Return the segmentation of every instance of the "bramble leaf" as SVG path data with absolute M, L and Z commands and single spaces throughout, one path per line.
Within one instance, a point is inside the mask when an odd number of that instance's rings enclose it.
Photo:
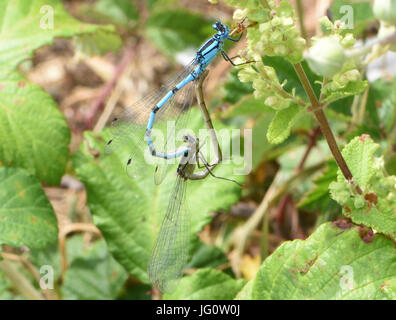
M 206 267 L 207 268 L 212 267 L 210 268 L 215 268 L 223 264 L 227 263 L 228 259 L 224 253 L 219 247 L 201 242 L 197 248 L 189 264 L 185 267 L 186 269 L 197 268 L 202 268 Z
M 39 87 L 30 83 L 15 71 L 19 63 L 33 56 L 33 51 L 44 45 L 51 44 L 55 37 L 67 37 L 100 31 L 108 35 L 114 30 L 114 26 L 104 26 L 81 23 L 70 16 L 64 8 L 60 0 L 55 0 L 50 2 L 43 0 L 5 0 L 0 3 L 0 123 L 0 160 L 3 164 L 25 168 L 41 180 L 49 184 L 58 184 L 64 172 L 68 158 L 68 145 L 70 141 L 70 132 L 65 119 L 57 109 L 55 102 Z
M 137 20 L 139 15 L 134 3 L 128 0 L 98 0 L 95 5 L 95 10 L 103 15 L 108 17 L 112 23 L 115 23 L 121 25 L 127 26 L 131 20 Z
M 30 248 L 42 248 L 51 243 L 56 242 L 58 238 L 57 234 L 58 230 L 57 224 L 57 220 L 52 207 L 45 194 L 39 181 L 24 170 L 10 167 L 2 167 L 0 170 L 0 244 L 8 244 L 15 247 L 26 246 Z
M 394 245 L 392 241 L 378 234 L 369 239 L 363 238 L 358 228 L 344 221 L 322 224 L 307 240 L 297 240 L 285 242 L 270 256 L 263 263 L 254 281 L 252 293 L 252 299 L 363 299 L 396 299 L 396 257 L 394 253 Z
M 355 182 L 359 185 L 363 192 L 361 195 L 353 192 L 353 188 L 347 183 L 339 170 L 337 181 L 330 184 L 331 197 L 343 206 L 343 214 L 351 218 L 353 222 L 367 226 L 396 239 L 396 176 L 384 176 L 384 163 L 382 158 L 374 157 L 374 153 L 379 147 L 367 134 L 353 139 L 344 149 L 342 153 L 352 173 Z
M 102 30 L 98 30 L 98 31 L 92 34 L 85 34 L 77 35 L 73 37 L 73 42 L 77 55 L 85 56 L 101 55 L 109 51 L 116 51 L 122 46 L 122 41 L 120 37 L 114 33 Z
M 105 30 L 110 32 L 114 30 L 114 26 L 104 26 L 82 23 L 78 21 L 68 14 L 60 0 L 53 0 L 49 3 L 47 0 L 2 0 L 0 4 L 0 19 L 1 23 L 0 34 L 0 69 L 4 69 L 8 72 L 16 68 L 19 63 L 24 60 L 32 57 L 34 50 L 43 46 L 51 44 L 55 37 L 70 37 L 74 35 L 86 33 L 92 33 L 98 30 Z
M 41 180 L 51 184 L 58 184 L 65 170 L 69 153 L 68 146 L 70 139 L 70 132 L 64 117 L 59 111 L 54 100 L 42 89 L 36 85 L 28 82 L 17 73 L 11 73 L 7 79 L 0 79 L 0 152 L 0 161 L 5 165 L 10 165 L 24 168 Z
M 248 281 L 242 289 L 237 295 L 235 298 L 235 300 L 252 300 L 252 292 L 254 283 L 254 279 Z
M 212 35 L 213 30 L 209 24 L 199 15 L 180 10 L 167 10 L 151 15 L 146 24 L 146 36 L 153 41 L 156 46 L 166 54 L 175 59 L 174 55 L 190 48 L 195 50 L 203 43 L 205 39 Z
M 229 300 L 234 299 L 236 295 L 241 289 L 247 281 L 242 279 L 238 280 L 232 278 L 228 275 L 215 269 L 206 268 L 197 271 L 193 275 L 183 278 L 175 292 L 164 295 L 164 299 L 176 300 L 203 300 L 201 299 L 210 300 Z
M 65 273 L 64 283 L 61 289 L 64 299 L 72 300 L 93 299 L 97 300 L 110 299 L 115 299 L 120 292 L 127 278 L 127 274 L 120 264 L 119 265 L 109 253 L 105 241 L 102 239 L 95 243 L 87 252 L 83 252 L 74 259 Z

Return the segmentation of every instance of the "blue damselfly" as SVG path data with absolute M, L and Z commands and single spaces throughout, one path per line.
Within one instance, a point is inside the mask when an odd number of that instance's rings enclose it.
M 222 153 L 210 118 L 204 101 L 202 89 L 202 84 L 206 77 L 208 72 L 205 72 L 196 83 L 196 93 L 198 104 L 205 121 L 205 126 L 211 132 L 210 136 L 216 156 L 216 160 L 209 164 L 205 158 L 201 151 L 201 146 L 197 137 L 190 135 L 184 135 L 183 140 L 186 144 L 185 150 L 180 160 L 177 170 L 177 176 L 171 194 L 168 206 L 159 231 L 150 260 L 148 268 L 149 276 L 152 283 L 162 292 L 170 292 L 175 289 L 183 273 L 183 269 L 188 262 L 190 243 L 190 217 L 186 203 L 187 180 L 201 180 L 206 178 L 209 174 L 216 178 L 222 179 L 234 182 L 240 185 L 237 181 L 221 177 L 214 175 L 213 170 L 222 160 Z M 194 172 L 197 167 L 204 170 Z
M 237 41 L 240 39 L 234 39 L 229 37 L 230 29 L 225 25 L 220 22 L 216 22 L 212 26 L 217 33 L 211 38 L 198 50 L 194 59 L 180 72 L 166 83 L 160 90 L 149 95 L 127 109 L 122 115 L 115 117 L 112 121 L 112 125 L 114 132 L 113 138 L 108 141 L 104 152 L 109 154 L 127 143 L 131 143 L 132 152 L 127 162 L 127 171 L 128 175 L 133 177 L 137 175 L 141 166 L 145 166 L 144 155 L 144 150 L 148 147 L 151 155 L 160 159 L 172 159 L 180 157 L 187 151 L 187 147 L 175 148 L 168 150 L 168 141 L 169 136 L 174 135 L 180 129 L 185 128 L 188 119 L 187 112 L 192 103 L 193 91 L 191 83 L 199 78 L 220 51 L 224 59 L 235 65 L 222 48 L 225 40 Z M 155 124 L 156 128 L 164 127 L 167 119 L 176 118 L 175 125 L 172 131 L 168 133 L 168 138 L 159 146 L 155 147 L 152 138 L 152 130 Z M 161 183 L 166 173 L 166 168 L 161 170 L 157 168 L 154 179 L 157 184 Z M 143 124 L 147 124 L 143 134 Z M 163 151 L 157 151 L 158 148 Z

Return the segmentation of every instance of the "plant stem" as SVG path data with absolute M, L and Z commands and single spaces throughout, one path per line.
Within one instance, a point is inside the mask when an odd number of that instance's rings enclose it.
M 203 91 L 203 84 L 209 72 L 207 69 L 196 82 L 195 87 L 197 102 L 199 108 L 202 114 L 205 124 L 206 128 L 209 132 L 215 153 L 217 158 L 213 163 L 209 164 L 212 169 L 219 164 L 222 160 L 222 154 L 221 150 L 213 124 L 205 103 Z
M 301 0 L 297 0 L 296 2 L 297 12 L 299 20 L 301 34 L 304 39 L 307 39 L 307 33 L 305 28 L 304 19 L 304 14 L 303 10 L 302 1 Z
M 43 296 L 33 286 L 30 282 L 11 262 L 7 260 L 2 260 L 4 261 L 0 261 L 0 268 L 10 280 L 13 284 L 16 290 L 26 298 L 32 300 L 42 300 Z
M 95 116 L 101 111 L 107 98 L 111 93 L 129 62 L 131 61 L 133 56 L 135 53 L 137 48 L 137 44 L 125 50 L 123 57 L 120 62 L 117 66 L 111 79 L 106 84 L 102 91 L 90 108 L 86 117 L 85 122 L 86 129 L 90 129 L 92 128 Z
M 261 261 L 264 261 L 267 257 L 269 254 L 269 245 L 268 241 L 269 229 L 269 215 L 264 213 L 262 226 L 261 241 L 261 251 L 260 249 L 261 257 Z
M 294 65 L 293 65 L 296 72 L 307 94 L 310 101 L 312 107 L 312 111 L 319 124 L 321 131 L 324 136 L 335 159 L 341 171 L 345 178 L 350 184 L 355 185 L 353 180 L 353 176 L 342 155 L 339 149 L 334 136 L 332 132 L 327 119 L 323 111 L 322 106 L 315 95 L 312 87 L 301 64 L 299 63 Z M 362 194 L 362 191 L 357 184 L 355 187 L 357 193 Z
M 59 240 L 58 245 L 61 258 L 61 273 L 60 282 L 63 282 L 65 273 L 68 267 L 67 261 L 66 248 L 66 239 L 68 234 L 72 232 L 87 232 L 94 233 L 100 235 L 101 233 L 99 229 L 95 225 L 88 223 L 73 223 L 64 226 L 59 232 Z
M 27 259 L 21 255 L 6 252 L 2 252 L 1 254 L 4 259 L 12 261 L 15 261 L 22 264 L 29 272 L 34 278 L 36 280 L 37 284 L 40 284 L 40 274 L 34 265 Z M 42 292 L 46 300 L 57 300 L 58 298 L 55 293 L 51 292 L 51 290 L 42 288 Z

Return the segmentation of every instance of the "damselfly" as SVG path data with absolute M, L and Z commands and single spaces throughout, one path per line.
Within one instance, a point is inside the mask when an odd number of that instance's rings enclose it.
M 151 282 L 162 292 L 171 292 L 175 289 L 183 273 L 183 269 L 188 262 L 190 245 L 190 216 L 188 212 L 186 197 L 187 185 L 187 180 L 200 180 L 206 178 L 209 174 L 213 174 L 209 165 L 203 157 L 199 149 L 199 142 L 198 138 L 190 135 L 184 135 L 184 141 L 188 144 L 177 168 L 177 177 L 172 190 L 168 206 L 159 231 L 149 263 L 148 271 Z M 198 172 L 193 172 L 197 166 L 205 169 Z
M 188 213 L 186 198 L 187 180 L 201 180 L 206 178 L 209 174 L 216 178 L 228 180 L 240 184 L 234 180 L 216 176 L 212 171 L 222 161 L 222 153 L 210 118 L 203 98 L 202 83 L 207 75 L 206 71 L 196 84 L 196 92 L 198 104 L 205 120 L 205 126 L 211 132 L 210 136 L 216 155 L 216 160 L 209 164 L 202 153 L 198 138 L 188 134 L 183 136 L 183 140 L 187 145 L 177 168 L 177 177 L 171 195 L 167 209 L 160 228 L 149 263 L 148 270 L 151 282 L 162 292 L 169 292 L 175 289 L 182 275 L 184 266 L 187 264 L 189 256 L 190 241 L 190 217 Z M 198 172 L 194 172 L 196 168 L 205 168 Z
M 210 39 L 198 50 L 194 59 L 179 73 L 167 82 L 159 91 L 149 95 L 130 107 L 120 116 L 115 117 L 112 122 L 114 133 L 113 138 L 108 141 L 104 152 L 109 154 L 127 143 L 131 143 L 133 150 L 127 162 L 127 172 L 129 176 L 135 177 L 140 170 L 140 167 L 145 166 L 144 155 L 144 150 L 148 147 L 151 155 L 161 159 L 173 159 L 183 156 L 188 149 L 187 147 L 175 148 L 168 146 L 169 137 L 173 135 L 185 126 L 188 118 L 187 113 L 192 102 L 193 91 L 191 83 L 199 78 L 220 51 L 224 59 L 235 65 L 222 48 L 225 40 L 237 41 L 240 40 L 229 37 L 230 29 L 225 25 L 220 22 L 215 22 L 212 27 L 218 32 Z M 156 128 L 165 127 L 166 120 L 176 117 L 175 125 L 168 133 L 167 137 L 160 146 L 155 147 L 152 138 L 152 130 L 155 123 Z M 161 183 L 166 173 L 166 166 L 161 170 L 157 169 L 155 175 L 155 181 L 157 184 Z M 145 123 L 147 123 L 144 135 L 142 130 Z M 158 148 L 163 151 L 157 151 Z

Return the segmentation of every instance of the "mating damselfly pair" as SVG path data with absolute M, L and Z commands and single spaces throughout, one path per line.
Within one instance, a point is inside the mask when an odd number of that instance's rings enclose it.
M 216 32 L 197 52 L 195 57 L 184 69 L 162 86 L 160 90 L 149 95 L 130 107 L 121 115 L 113 119 L 112 124 L 114 135 L 112 139 L 107 142 L 105 153 L 111 153 L 127 143 L 131 143 L 132 153 L 127 162 L 127 172 L 130 177 L 136 177 L 142 166 L 146 165 L 144 158 L 145 149 L 148 149 L 150 153 L 157 161 L 154 177 L 155 183 L 160 184 L 165 176 L 171 159 L 180 159 L 177 171 L 177 176 L 165 215 L 156 240 L 149 264 L 148 270 L 151 281 L 163 292 L 168 292 L 175 288 L 177 281 L 181 276 L 188 259 L 189 249 L 189 216 L 185 208 L 187 180 L 200 180 L 206 178 L 209 174 L 217 178 L 212 171 L 218 163 L 222 161 L 221 151 L 217 140 L 216 135 L 202 96 L 202 82 L 207 73 L 206 68 L 220 52 L 224 59 L 235 65 L 222 48 L 225 40 L 239 41 L 230 37 L 230 28 L 218 21 L 212 26 Z M 208 163 L 200 150 L 201 146 L 199 140 L 196 136 L 188 134 L 183 135 L 183 146 L 170 151 L 168 144 L 170 136 L 187 126 L 189 110 L 192 103 L 194 90 L 193 82 L 196 84 L 198 105 L 201 110 L 206 126 L 210 131 L 210 136 L 217 158 L 214 162 Z M 164 127 L 168 119 L 175 119 L 175 124 L 162 144 L 154 143 L 152 137 L 152 130 L 159 127 Z M 146 124 L 145 133 L 140 129 Z M 195 173 L 196 167 L 203 169 Z

